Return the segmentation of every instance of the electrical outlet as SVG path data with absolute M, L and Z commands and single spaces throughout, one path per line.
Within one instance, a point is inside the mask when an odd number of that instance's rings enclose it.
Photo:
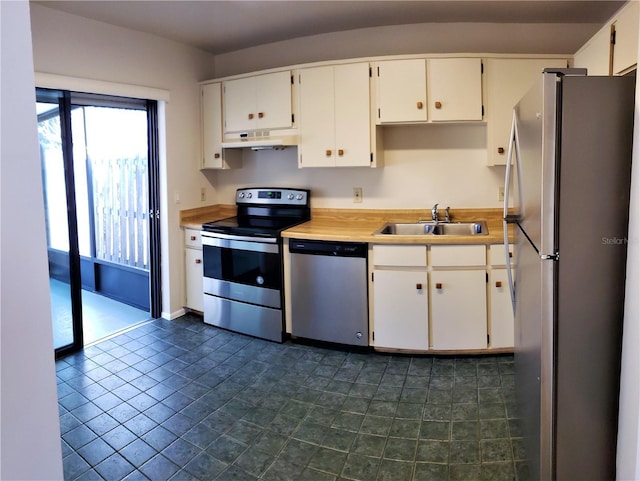
M 505 192 L 504 186 L 499 186 L 498 189 L 498 201 L 503 202 L 504 202 Z
M 206 188 L 204 187 L 202 187 L 200 191 L 200 201 L 202 202 L 206 201 Z
M 363 196 L 361 187 L 354 187 L 353 190 L 353 203 L 362 203 L 362 196 Z

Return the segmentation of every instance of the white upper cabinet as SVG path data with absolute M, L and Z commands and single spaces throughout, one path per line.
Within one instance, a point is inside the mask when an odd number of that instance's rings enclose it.
M 376 86 L 376 123 L 380 124 L 404 122 L 427 122 L 426 61 L 422 59 L 406 59 L 404 60 L 391 60 L 378 62 L 375 66 Z
M 567 61 L 563 59 L 525 59 L 503 58 L 489 58 L 485 62 L 486 88 L 487 86 L 485 117 L 487 121 L 487 165 L 505 165 L 506 163 L 512 120 L 512 113 L 515 105 L 533 84 L 540 75 L 543 69 L 548 67 L 563 68 L 567 66 Z
M 292 83 L 290 70 L 273 73 L 225 81 L 223 85 L 224 92 L 224 132 L 229 133 L 262 130 L 290 129 L 293 123 L 292 114 Z
M 300 167 L 370 166 L 372 156 L 369 81 L 369 63 L 356 63 L 308 68 L 299 70 L 299 140 L 298 151 Z
M 619 74 L 636 65 L 638 56 L 639 5 L 638 1 L 632 1 L 627 4 L 619 13 L 613 24 L 615 35 L 615 42 L 613 48 L 613 74 Z
M 237 167 L 241 160 L 241 152 L 237 150 L 233 151 L 221 148 L 222 136 L 222 102 L 221 83 L 215 83 L 202 85 L 201 90 L 201 123 L 202 129 L 201 148 L 202 152 L 200 169 L 223 169 Z
M 576 52 L 574 59 L 574 67 L 587 68 L 589 75 L 616 75 L 625 74 L 637 64 L 638 50 L 639 12 L 640 6 L 638 1 L 630 1 L 622 7 L 591 39 Z
M 428 81 L 429 91 L 427 95 L 429 99 L 429 117 L 433 122 L 450 121 L 478 121 L 483 119 L 482 106 L 482 64 L 480 58 L 433 58 L 428 60 Z
M 609 61 L 611 48 L 610 39 L 611 38 L 610 25 L 606 25 L 587 42 L 574 56 L 574 67 L 579 68 L 586 68 L 588 75 L 603 76 L 609 75 L 610 65 Z

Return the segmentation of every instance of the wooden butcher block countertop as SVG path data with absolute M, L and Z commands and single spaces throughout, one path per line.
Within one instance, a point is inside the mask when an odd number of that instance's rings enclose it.
M 372 235 L 386 223 L 393 222 L 415 222 L 423 220 L 429 220 L 430 212 L 424 209 L 416 210 L 400 210 L 324 209 L 312 209 L 312 221 L 298 225 L 286 230 L 282 233 L 283 237 L 311 240 L 349 241 L 373 243 L 408 244 L 494 244 L 503 243 L 503 232 L 502 209 L 450 209 L 451 222 L 486 221 L 489 235 L 456 236 L 450 235 L 445 236 L 431 235 L 402 236 L 396 235 Z
M 486 221 L 489 235 L 456 236 L 418 235 L 414 236 L 382 235 L 372 235 L 385 224 L 391 222 L 415 222 L 429 219 L 431 210 L 425 209 L 334 209 L 318 208 L 312 210 L 312 220 L 285 230 L 281 235 L 286 238 L 296 238 L 310 240 L 347 241 L 374 243 L 407 244 L 497 244 L 503 242 L 502 209 L 450 209 L 451 222 Z M 236 206 L 220 204 L 211 206 L 185 210 L 180 213 L 181 227 L 200 230 L 203 223 L 218 220 L 236 215 Z M 510 229 L 510 242 L 513 235 Z
M 219 204 L 210 206 L 184 210 L 180 212 L 180 221 L 181 227 L 200 230 L 203 223 L 215 221 L 234 216 L 236 215 L 236 207 L 232 205 Z

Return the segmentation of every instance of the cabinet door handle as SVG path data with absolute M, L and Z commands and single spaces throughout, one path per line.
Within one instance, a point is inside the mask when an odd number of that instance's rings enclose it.
M 500 281 L 496 281 L 495 286 L 497 288 L 501 288 L 502 286 L 502 282 Z
M 338 155 L 341 156 L 345 155 L 344 154 L 344 150 L 343 149 L 339 149 L 338 151 Z
M 214 156 L 215 159 L 219 159 L 220 157 L 220 153 L 215 153 Z
M 419 101 L 418 101 L 416 105 L 417 107 L 417 109 L 423 109 L 423 102 Z
M 200 259 L 196 259 L 195 262 L 197 264 L 201 264 L 202 260 Z
M 504 150 L 505 151 L 503 147 L 498 147 L 498 153 L 500 154 L 504 154 Z
M 442 105 L 442 103 L 438 101 L 436 101 L 435 104 L 435 108 L 437 109 L 441 109 Z
M 436 283 L 435 286 L 436 289 L 442 289 L 443 285 L 442 287 L 442 283 Z
M 258 114 L 258 118 L 262 118 L 264 117 L 264 113 L 263 112 L 259 112 Z
M 416 289 L 418 290 L 422 290 L 423 286 L 422 283 L 417 283 L 416 285 Z
M 332 155 L 332 151 L 328 149 L 325 151 L 325 155 L 328 157 Z
M 249 113 L 248 115 L 248 119 L 251 120 L 254 118 L 254 114 L 253 113 Z
M 190 236 L 190 240 L 193 241 L 197 240 L 196 239 L 196 236 Z
M 512 258 L 513 257 L 513 253 L 511 252 L 509 252 L 509 258 Z

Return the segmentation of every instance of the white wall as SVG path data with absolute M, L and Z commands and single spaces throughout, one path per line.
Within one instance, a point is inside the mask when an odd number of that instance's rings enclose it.
M 243 169 L 218 172 L 216 184 L 219 202 L 233 203 L 235 189 L 240 186 L 288 186 L 312 189 L 312 207 L 381 209 L 386 208 L 430 208 L 435 203 L 454 208 L 471 207 L 501 207 L 498 197 L 498 187 L 504 183 L 504 167 L 486 167 L 486 125 L 459 125 L 392 126 L 383 128 L 383 138 L 385 149 L 384 167 L 375 169 L 365 168 L 297 168 L 297 148 L 289 148 L 282 151 L 271 150 L 255 152 L 244 150 Z M 353 187 L 363 187 L 363 202 L 357 205 L 352 202 Z
M 215 201 L 215 192 L 212 185 L 198 169 L 200 145 L 200 105 L 198 81 L 213 77 L 213 56 L 203 52 L 169 40 L 68 14 L 37 4 L 31 4 L 31 20 L 35 71 L 81 78 L 137 85 L 169 90 L 171 100 L 165 105 L 166 163 L 161 169 L 161 185 L 165 196 L 161 211 L 163 317 L 174 317 L 183 307 L 184 281 L 183 239 L 179 223 L 179 210 L 202 206 L 199 195 L 200 187 L 206 187 L 209 201 Z M 175 202 L 176 194 L 180 196 L 180 205 Z
M 49 292 L 45 226 L 36 122 L 34 78 L 33 74 L 28 2 L 4 2 L 0 3 L 1 119 L 1 168 L 0 209 L 1 220 L 0 241 L 1 248 L 0 275 L 0 337 L 1 395 L 0 480 L 62 480 L 62 464 Z
M 216 56 L 215 61 L 216 76 L 221 77 L 265 69 L 312 62 L 341 59 L 390 55 L 436 53 L 478 53 L 571 54 L 581 46 L 577 44 L 567 52 L 559 51 L 556 39 L 562 36 L 577 34 L 588 37 L 597 31 L 600 26 L 593 24 L 566 24 L 460 23 L 443 24 L 423 23 L 417 24 L 375 27 L 316 35 L 272 43 Z M 529 45 L 538 45 L 537 51 L 531 51 Z

